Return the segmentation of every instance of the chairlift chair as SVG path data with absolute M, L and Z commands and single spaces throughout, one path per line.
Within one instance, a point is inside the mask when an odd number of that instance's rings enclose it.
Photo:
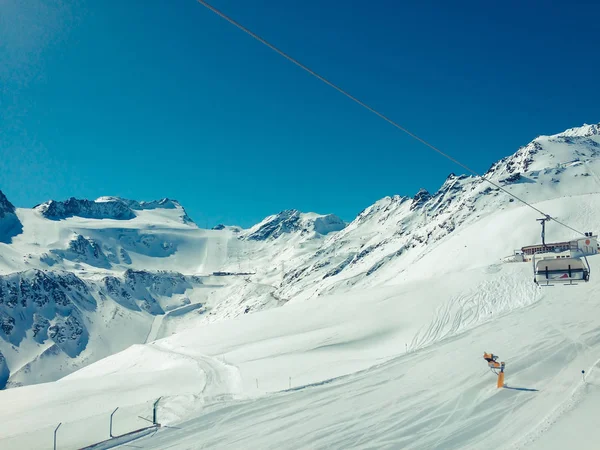
M 559 258 L 555 259 L 549 258 L 536 260 L 535 253 L 532 257 L 535 276 L 534 282 L 541 286 L 551 286 L 557 283 L 562 282 L 567 285 L 574 285 L 573 281 L 581 281 L 588 282 L 590 278 L 590 267 L 586 257 L 579 257 Z
M 552 286 L 559 281 L 566 285 L 574 285 L 573 281 L 581 281 L 588 282 L 590 277 L 590 267 L 586 256 L 597 254 L 598 250 L 597 236 L 594 236 L 592 232 L 585 232 L 585 239 L 579 239 L 575 241 L 571 241 L 570 250 L 570 256 L 567 258 L 555 257 L 557 258 L 547 257 L 536 260 L 536 254 L 534 251 L 532 259 L 534 272 L 534 282 L 541 286 Z M 542 229 L 541 237 L 542 239 L 543 253 L 548 253 L 545 238 L 545 226 L 546 222 L 551 220 L 551 217 L 546 215 L 545 217 L 537 220 L 541 223 Z

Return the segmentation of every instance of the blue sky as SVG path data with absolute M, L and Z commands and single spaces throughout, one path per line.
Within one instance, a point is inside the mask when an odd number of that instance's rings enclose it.
M 0 23 L 0 188 L 16 206 L 29 207 L 48 199 L 95 198 L 106 194 L 144 200 L 166 197 L 178 199 L 200 226 L 224 223 L 249 226 L 267 215 L 289 208 L 339 215 L 351 221 L 359 211 L 385 195 L 413 195 L 422 187 L 435 192 L 450 172 L 463 173 L 459 168 L 313 78 L 192 0 L 115 1 L 65 0 L 58 2 L 1 0 Z M 395 120 L 480 172 L 538 135 L 556 133 L 573 126 L 600 121 L 600 61 L 597 56 L 599 2 L 556 1 L 457 2 L 453 7 L 444 1 L 404 2 L 389 0 L 358 1 L 212 0 L 212 4 Z

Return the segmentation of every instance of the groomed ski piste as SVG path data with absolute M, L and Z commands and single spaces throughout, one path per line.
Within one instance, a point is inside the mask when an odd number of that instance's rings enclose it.
M 421 280 L 329 297 L 319 297 L 251 315 L 188 330 L 149 344 L 133 346 L 53 383 L 28 386 L 2 392 L 2 449 L 50 448 L 52 431 L 60 417 L 62 448 L 82 446 L 97 434 L 106 434 L 106 418 L 116 405 L 133 407 L 163 397 L 158 413 L 162 427 L 157 433 L 137 440 L 135 446 L 151 449 L 232 448 L 368 448 L 449 449 L 509 448 L 558 449 L 568 445 L 592 449 L 600 434 L 592 422 L 597 410 L 600 382 L 596 372 L 600 359 L 600 316 L 597 311 L 600 288 L 594 276 L 597 260 L 591 256 L 592 281 L 574 286 L 536 287 L 530 263 L 500 263 L 486 251 L 460 251 L 468 241 L 471 245 L 491 241 L 501 248 L 517 233 L 535 243 L 537 228 L 529 226 L 534 218 L 526 206 L 493 214 L 458 233 L 421 260 L 419 267 L 429 267 L 428 275 Z M 587 195 L 545 201 L 537 205 L 586 230 L 597 223 L 600 195 Z M 505 389 L 496 389 L 496 380 L 480 355 L 491 350 L 507 362 Z

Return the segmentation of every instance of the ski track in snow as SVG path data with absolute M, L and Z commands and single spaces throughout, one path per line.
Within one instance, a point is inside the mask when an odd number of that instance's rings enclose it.
M 484 323 L 495 318 L 500 314 L 510 312 L 522 307 L 528 306 L 536 301 L 538 290 L 534 285 L 525 284 L 523 279 L 515 280 L 515 274 L 511 273 L 496 280 L 486 282 L 474 288 L 468 293 L 451 297 L 449 301 L 443 303 L 436 312 L 433 320 L 423 331 L 419 331 L 412 340 L 408 350 L 412 351 L 422 348 L 432 343 L 437 342 L 473 327 Z
M 204 385 L 199 391 L 202 395 L 205 402 L 218 402 L 232 399 L 240 390 L 239 372 L 238 368 L 232 365 L 219 361 L 215 358 L 193 352 L 188 352 L 183 349 L 175 350 L 171 348 L 166 348 L 158 344 L 155 347 L 161 351 L 175 354 L 194 361 L 198 366 L 200 371 L 205 374 Z

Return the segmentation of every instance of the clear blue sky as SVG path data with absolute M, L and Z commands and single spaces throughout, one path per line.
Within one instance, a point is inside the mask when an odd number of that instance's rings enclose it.
M 110 194 L 144 201 L 164 197 L 177 198 L 200 226 L 224 223 L 249 226 L 265 216 L 289 208 L 339 215 L 347 220 L 381 197 L 394 194 L 414 195 L 421 186 L 435 192 L 449 173 L 462 170 L 332 90 L 191 0 L 64 0 L 60 2 L 0 0 L 0 188 L 16 206 L 29 207 L 48 199 L 92 198 Z M 573 126 L 600 121 L 600 60 L 598 56 L 600 4 L 596 2 L 557 1 L 453 2 L 442 1 L 270 0 L 212 0 L 212 4 L 410 129 L 480 172 L 540 134 L 552 134 Z

